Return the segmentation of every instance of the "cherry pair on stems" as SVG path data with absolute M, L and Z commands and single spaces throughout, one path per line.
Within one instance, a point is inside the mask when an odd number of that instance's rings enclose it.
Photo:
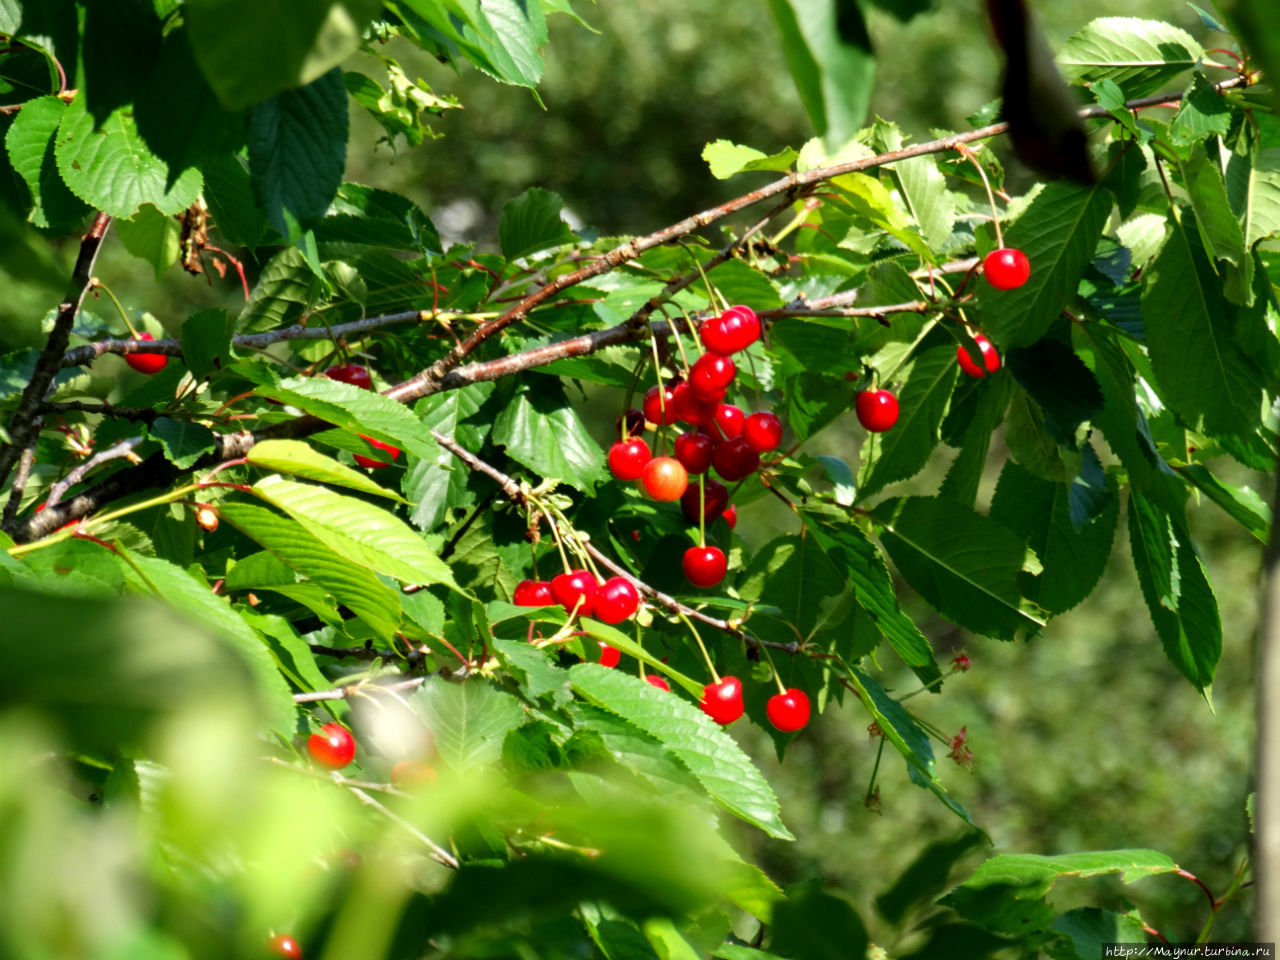
M 742 716 L 744 709 L 741 680 L 733 676 L 726 676 L 706 685 L 700 705 L 701 709 L 717 723 L 723 726 L 730 724 Z M 766 715 L 773 726 L 783 732 L 793 732 L 804 727 L 810 718 L 810 703 L 806 693 L 796 688 L 788 688 L 771 697 L 766 704 Z
M 513 596 L 514 603 L 519 606 L 535 607 L 559 604 L 569 613 L 576 609 L 580 615 L 593 618 L 609 624 L 617 624 L 631 617 L 640 605 L 640 594 L 631 580 L 620 576 L 611 577 L 602 584 L 589 570 L 577 569 L 560 574 L 548 582 L 525 579 L 518 583 Z

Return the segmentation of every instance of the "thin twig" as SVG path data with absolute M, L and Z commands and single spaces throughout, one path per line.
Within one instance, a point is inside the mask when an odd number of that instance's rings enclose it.
M 363 683 L 353 684 L 329 690 L 294 694 L 293 699 L 295 703 L 305 703 L 346 699 L 350 696 L 360 695 L 371 687 L 375 689 L 388 692 L 414 689 L 424 684 L 427 678 L 419 676 L 387 684 L 375 684 Z
M 152 408 L 130 408 L 117 406 L 104 402 L 67 401 L 63 402 L 47 402 L 40 405 L 41 413 L 50 412 L 62 413 L 69 412 L 78 412 L 101 415 L 107 417 L 148 422 L 166 415 L 164 411 Z
M 449 852 L 432 840 L 410 823 L 393 812 L 362 789 L 348 784 L 344 784 L 351 793 L 363 803 L 375 809 L 419 840 L 430 850 L 430 856 L 442 865 L 457 870 L 460 865 L 458 860 Z
M 78 483 L 95 467 L 113 460 L 129 457 L 135 448 L 142 443 L 145 438 L 140 435 L 123 441 L 108 449 L 100 451 L 70 472 L 63 478 L 51 486 L 46 502 L 46 509 L 55 507 L 69 488 Z
M 3 522 L 7 524 L 12 522 L 16 518 L 30 474 L 35 455 L 35 447 L 34 442 L 23 450 L 19 460 L 10 495 L 3 514 Z

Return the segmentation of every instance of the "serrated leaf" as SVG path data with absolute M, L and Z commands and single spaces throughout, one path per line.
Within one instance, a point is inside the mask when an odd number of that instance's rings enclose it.
M 548 38 L 546 25 L 540 4 L 521 0 L 480 0 L 480 8 L 492 29 L 495 41 L 485 46 L 490 63 L 496 68 L 496 77 L 506 82 L 531 87 L 536 86 L 541 79 L 543 68 L 543 58 L 540 51 Z
M 852 471 L 848 464 L 842 458 L 826 455 L 819 455 L 814 458 L 822 465 L 826 479 L 834 486 L 834 499 L 838 505 L 847 507 L 854 505 L 856 494 L 856 487 Z
M 1259 239 L 1280 236 L 1280 124 L 1274 117 L 1264 116 L 1257 120 L 1260 132 L 1258 141 L 1245 150 L 1238 149 L 1226 155 L 1224 178 L 1232 209 L 1242 222 L 1246 247 L 1251 250 Z
M 522 641 L 493 637 L 490 645 L 508 670 L 514 670 L 521 679 L 521 687 L 526 696 L 535 699 L 549 695 L 557 706 L 562 706 L 570 701 L 572 697 L 568 673 L 551 662 L 546 651 Z
M 322 588 L 358 616 L 384 641 L 390 642 L 400 626 L 400 600 L 398 592 L 389 588 L 367 568 L 356 563 L 347 555 L 341 555 L 305 529 L 298 522 L 256 505 L 224 502 L 219 507 L 220 516 L 293 569 Z
M 110 114 L 98 129 L 82 97 L 77 97 L 68 107 L 56 134 L 55 156 L 59 173 L 72 192 L 87 204 L 116 218 L 130 219 L 144 203 L 152 203 L 162 214 L 175 214 L 189 207 L 198 197 L 202 184 L 202 173 L 195 166 L 176 172 L 164 161 L 153 154 L 139 134 L 129 108 L 121 108 Z
M 794 149 L 788 148 L 772 155 L 767 155 L 752 147 L 737 144 L 721 139 L 705 144 L 701 155 L 715 178 L 723 180 L 742 172 L 759 171 L 788 171 L 798 155 Z
M 88 214 L 90 208 L 69 190 L 58 173 L 55 157 L 55 137 L 68 107 L 60 98 L 49 96 L 26 102 L 13 120 L 5 137 L 5 145 L 12 167 L 25 183 L 31 195 L 32 208 L 27 217 L 34 226 L 57 233 L 68 232 Z
M 701 788 L 698 782 L 662 741 L 621 716 L 609 710 L 575 700 L 569 708 L 578 729 L 599 737 L 608 753 L 616 762 L 636 774 L 656 791 L 666 795 L 678 794 L 683 790 L 694 796 L 701 796 Z
M 152 204 L 144 204 L 131 219 L 118 221 L 117 230 L 126 249 L 135 256 L 152 265 L 157 281 L 166 270 L 176 262 L 180 254 L 181 225 L 175 217 L 162 214 Z
M 574 666 L 569 672 L 575 692 L 590 702 L 621 716 L 656 738 L 685 764 L 716 803 L 745 821 L 780 839 L 794 839 L 780 819 L 777 799 L 765 778 L 729 736 L 700 710 L 683 700 L 671 697 L 640 679 L 590 663 Z
M 320 482 L 348 487 L 367 493 L 407 502 L 395 492 L 381 486 L 364 474 L 318 452 L 305 442 L 293 440 L 266 440 L 255 445 L 246 456 L 247 461 L 252 465 L 268 470 L 289 474 Z
M 374 505 L 315 486 L 297 483 L 275 474 L 257 482 L 252 489 L 255 494 L 285 512 L 331 549 L 359 564 L 407 583 L 421 584 L 444 583 L 456 587 L 450 570 L 416 533 L 394 515 Z
M 1210 83 L 1201 74 L 1196 74 L 1169 125 L 1169 134 L 1174 144 L 1184 146 L 1195 142 L 1209 135 L 1225 136 L 1230 129 L 1232 118 L 1232 110 Z
M 549 190 L 535 187 L 527 190 L 519 197 L 505 204 L 499 226 L 499 242 L 503 255 L 509 260 L 516 260 L 555 246 L 573 243 L 578 239 L 561 217 L 562 197 Z
M 1056 60 L 1068 80 L 1087 83 L 1106 78 L 1118 84 L 1129 98 L 1138 98 L 1155 92 L 1179 74 L 1194 67 L 1205 51 L 1185 30 L 1160 21 L 1122 17 L 1107 17 L 1094 20 L 1067 40 Z
M 893 482 L 912 477 L 925 466 L 939 440 L 939 431 L 956 378 L 955 348 L 945 344 L 919 353 L 904 373 L 905 381 L 898 395 L 899 419 L 891 430 L 876 435 L 874 453 L 863 452 L 863 473 L 859 489 L 859 499 L 864 500 Z
M 926 601 L 948 619 L 976 633 L 1012 640 L 1019 630 L 1039 631 L 1045 620 L 1022 609 L 1017 576 L 1024 566 L 1026 546 L 1016 535 L 992 520 L 962 508 L 953 501 L 916 497 L 884 501 L 871 514 L 881 528 L 881 539 L 902 576 Z
M 196 379 L 205 379 L 231 363 L 231 340 L 233 331 L 232 324 L 226 310 L 214 308 L 199 311 L 187 318 L 182 327 L 181 338 L 183 361 Z
M 704 685 L 682 673 L 652 654 L 629 636 L 614 627 L 601 623 L 590 618 L 582 618 L 580 621 L 582 630 L 590 636 L 611 645 L 627 656 L 631 656 L 647 665 L 653 670 L 669 678 L 696 698 L 701 698 Z
M 1080 425 L 1100 413 L 1104 402 L 1101 388 L 1093 374 L 1069 346 L 1057 340 L 1046 338 L 1028 347 L 1009 350 L 1004 357 L 1009 371 L 1040 409 L 1046 433 L 1057 443 L 1074 448 L 1076 444 L 1076 432 Z
M 1271 508 L 1261 496 L 1247 486 L 1237 487 L 1223 483 L 1201 464 L 1187 464 L 1180 469 L 1180 474 L 1192 482 L 1196 487 L 1253 535 L 1262 543 L 1269 543 L 1272 520 Z
M 937 256 L 894 202 L 892 196 L 876 177 L 862 173 L 851 173 L 833 179 L 831 183 L 842 191 L 841 197 L 859 218 L 863 218 L 900 241 L 927 262 L 936 264 Z M 846 246 L 850 241 L 847 237 L 840 242 Z
M 527 718 L 519 700 L 482 678 L 474 677 L 462 683 L 452 683 L 440 678 L 431 678 L 409 700 L 431 731 L 440 758 L 455 771 L 462 772 L 497 763 L 501 759 L 504 740 L 509 732 L 521 726 Z
M 284 237 L 295 239 L 323 218 L 343 179 L 348 133 L 347 95 L 339 69 L 335 68 L 300 89 L 285 91 L 255 106 L 249 114 L 248 131 L 249 169 L 254 192 L 271 225 Z
M 1196 216 L 1195 220 L 1205 249 L 1214 259 L 1222 277 L 1223 294 L 1234 303 L 1245 304 L 1253 300 L 1252 282 L 1253 260 L 1246 248 L 1241 225 L 1231 207 L 1220 167 L 1210 159 L 1202 144 L 1195 144 L 1181 165 L 1184 181 Z
M 588 493 L 605 478 L 605 453 L 586 430 L 558 383 L 540 381 L 536 384 L 524 383 L 494 421 L 492 437 L 494 443 L 504 446 L 508 455 L 544 478 L 560 479 L 579 490 Z
M 443 450 L 440 456 L 433 460 L 422 458 L 411 464 L 402 481 L 402 490 L 414 504 L 409 520 L 421 529 L 431 530 L 440 520 L 447 509 L 471 506 L 475 501 L 475 496 L 468 486 L 469 472 L 460 461 L 449 455 L 446 461 Z M 426 428 L 458 442 L 470 449 L 478 449 L 484 440 L 479 429 L 464 423 L 475 415 L 494 390 L 494 384 L 481 382 L 425 398 L 416 405 L 414 412 Z
M 927 243 L 934 248 L 942 247 L 951 235 L 956 213 L 956 198 L 946 189 L 946 182 L 934 158 L 929 156 L 921 156 L 899 161 L 886 167 Z M 882 152 L 896 151 L 903 146 L 903 138 L 897 127 L 877 118 L 875 130 L 879 136 L 879 147 Z
M 159 441 L 164 450 L 166 457 L 176 466 L 181 469 L 189 467 L 204 454 L 211 451 L 215 448 L 217 438 L 213 432 L 203 425 L 189 421 L 177 421 L 160 416 L 148 428 L 149 436 Z

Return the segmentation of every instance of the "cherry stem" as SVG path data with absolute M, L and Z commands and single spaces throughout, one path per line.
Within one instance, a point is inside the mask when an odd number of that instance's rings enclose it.
M 786 689 L 781 680 L 780 675 L 772 659 L 771 655 L 767 649 L 762 647 L 761 650 L 763 651 L 780 694 L 786 695 Z
M 719 684 L 721 679 L 697 630 L 687 616 L 680 610 L 676 610 L 677 615 L 693 635 L 712 676 L 714 683 Z
M 703 266 L 686 240 L 681 239 L 680 244 L 690 256 L 698 273 L 707 289 L 709 301 L 713 310 L 719 309 L 723 310 L 728 308 L 728 302 L 723 296 L 718 294 L 717 289 L 711 285 Z
M 868 785 L 864 798 L 864 805 L 869 804 L 872 798 L 884 749 L 885 742 L 887 738 L 882 734 L 870 779 Z
M 110 288 L 95 276 L 90 282 L 90 290 L 95 290 L 100 289 L 105 292 L 115 306 L 126 326 L 132 339 L 139 340 L 138 332 L 131 322 L 122 304 Z
M 673 320 L 671 316 L 667 312 L 665 305 L 660 305 L 659 308 L 663 315 L 666 319 L 678 349 L 684 369 L 686 378 L 689 376 L 690 364 L 679 331 L 679 324 Z M 687 325 L 689 321 L 687 312 L 680 308 L 681 313 Z
M 570 571 L 570 567 L 566 551 L 565 551 L 559 526 L 556 520 L 541 502 L 535 500 L 533 502 L 535 506 L 543 515 L 547 520 L 553 534 L 554 539 L 562 561 L 563 569 L 566 574 Z
M 211 471 L 200 481 L 195 485 L 200 488 L 208 483 L 217 474 L 225 469 L 235 466 L 244 465 L 248 463 L 247 456 L 226 461 L 216 467 Z
M 994 229 L 995 228 L 997 248 L 1003 248 L 1004 246 L 998 212 L 993 191 L 986 173 L 974 150 L 962 144 L 958 149 L 959 153 L 974 164 L 981 178 L 988 197 L 992 212 Z
M 661 361 L 658 353 L 656 336 L 651 333 L 650 341 L 655 367 L 655 374 L 657 381 L 659 406 L 661 414 L 661 419 L 665 422 L 659 427 L 665 427 L 666 413 L 665 389 L 661 371 Z M 660 440 L 663 452 L 665 452 L 665 433 L 660 433 Z
M 705 548 L 706 544 L 705 534 L 706 508 L 705 485 L 705 473 L 698 476 L 699 487 L 699 546 Z

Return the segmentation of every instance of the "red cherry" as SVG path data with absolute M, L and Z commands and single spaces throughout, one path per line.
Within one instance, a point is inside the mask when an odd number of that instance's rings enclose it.
M 649 496 L 658 501 L 673 501 L 679 499 L 688 487 L 688 477 L 686 469 L 677 459 L 670 457 L 657 457 L 650 460 L 645 466 L 640 482 Z
M 168 357 L 161 353 L 139 352 L 124 355 L 125 362 L 134 370 L 148 375 L 157 373 L 167 365 Z M 151 341 L 155 339 L 152 334 L 145 332 L 137 334 L 136 340 Z
M 865 429 L 872 432 L 884 432 L 894 426 L 899 417 L 899 404 L 894 394 L 886 390 L 866 390 L 858 394 L 856 401 L 856 411 L 858 419 Z
M 515 588 L 513 599 L 515 605 L 527 607 L 538 607 L 551 605 L 556 602 L 553 597 L 550 584 L 545 582 L 526 579 L 520 581 Z
M 984 273 L 989 283 L 994 287 L 1001 290 L 1010 290 L 1021 286 L 1029 279 L 1030 267 L 1028 259 L 1021 250 L 1014 248 L 1000 248 L 989 253 L 984 260 Z
M 373 385 L 370 373 L 365 366 L 353 363 L 346 363 L 333 366 L 324 371 L 324 376 L 336 381 L 348 383 L 362 389 L 371 390 Z
M 618 441 L 611 446 L 608 456 L 608 466 L 614 477 L 624 481 L 636 480 L 643 474 L 645 466 L 651 459 L 651 452 L 646 442 L 638 437 Z
M 598 587 L 598 582 L 593 574 L 583 569 L 579 569 L 555 576 L 550 583 L 550 591 L 555 602 L 560 604 L 567 611 L 572 612 L 581 597 L 583 603 L 577 608 L 580 615 L 589 617 L 593 615 L 593 606 Z
M 696 394 L 703 399 L 720 401 L 723 397 L 725 391 L 736 375 L 736 365 L 730 357 L 712 353 L 708 353 L 699 358 L 692 366 L 688 382 Z
M 717 723 L 724 726 L 729 724 L 741 717 L 744 711 L 741 682 L 735 676 L 725 676 L 717 683 L 706 684 L 700 705 L 701 709 Z
M 390 780 L 392 784 L 402 789 L 410 789 L 429 783 L 434 783 L 437 778 L 437 771 L 429 765 L 419 761 L 403 760 L 396 763 L 390 771 Z
M 308 740 L 307 748 L 312 760 L 319 766 L 332 770 L 340 769 L 352 762 L 356 749 L 355 741 L 349 730 L 339 723 L 324 724 L 319 733 L 312 733 Z
M 682 382 L 673 387 L 673 403 L 676 419 L 695 426 L 712 423 L 716 410 L 723 397 L 723 392 L 711 399 L 705 399 L 699 396 L 687 382 Z
M 780 445 L 782 438 L 782 426 L 778 417 L 770 412 L 758 412 L 746 417 L 743 425 L 742 436 L 753 449 L 759 452 L 767 452 L 775 449 Z
M 691 547 L 686 550 L 682 562 L 683 571 L 686 577 L 693 585 L 704 588 L 715 586 L 723 580 L 727 567 L 727 560 L 723 552 L 717 547 L 708 546 L 704 547 Z
M 302 960 L 303 954 L 300 946 L 294 937 L 282 934 L 271 937 L 267 942 L 267 947 L 269 951 L 288 960 Z
M 649 388 L 642 401 L 643 415 L 647 421 L 659 425 L 676 423 L 676 414 L 674 404 L 674 397 L 673 384 L 667 383 L 661 390 L 658 385 Z
M 751 446 L 744 435 L 727 440 L 718 446 L 713 455 L 713 465 L 717 473 L 726 481 L 733 482 L 747 477 L 757 469 L 760 461 L 759 452 Z
M 759 338 L 761 329 L 758 317 L 749 307 L 738 305 L 731 307 L 718 317 L 707 318 L 701 325 L 699 331 L 704 347 L 713 353 L 728 355 L 745 349 Z
M 645 417 L 642 411 L 631 407 L 620 414 L 616 421 L 619 438 L 624 440 L 640 434 L 644 431 Z
M 662 676 L 655 674 L 646 674 L 644 678 L 646 682 L 653 686 L 665 691 L 670 692 L 670 687 L 668 683 Z
M 973 339 L 980 351 L 984 363 L 985 371 L 974 363 L 964 343 L 960 344 L 957 349 L 957 360 L 962 370 L 971 377 L 984 378 L 988 372 L 993 373 L 999 370 L 1001 365 L 1000 357 L 993 345 L 981 334 L 973 334 Z
M 598 641 L 600 650 L 600 658 L 598 662 L 604 667 L 613 668 L 617 666 L 620 661 L 621 652 L 618 649 L 603 641 Z
M 634 584 L 627 578 L 620 576 L 614 576 L 604 582 L 598 589 L 593 600 L 593 617 L 609 624 L 617 624 L 631 617 L 639 606 L 640 596 Z
M 731 505 L 723 512 L 723 517 L 731 529 L 736 528 L 737 518 L 737 506 L 736 505 Z
M 712 523 L 725 512 L 728 501 L 728 490 L 723 484 L 711 479 L 706 479 L 705 486 L 706 525 Z M 698 485 L 690 485 L 681 498 L 682 511 L 689 522 L 695 525 L 699 524 L 700 502 Z
M 795 688 L 789 688 L 785 692 L 777 694 L 770 698 L 766 705 L 766 713 L 769 720 L 778 730 L 785 732 L 792 732 L 800 729 L 806 725 L 810 717 L 810 700 L 803 691 Z
M 745 419 L 745 413 L 735 405 L 722 403 L 717 407 L 714 417 L 714 429 L 719 435 L 719 440 L 730 439 L 741 435 Z
M 392 461 L 398 458 L 401 451 L 396 447 L 364 435 L 358 435 L 372 446 L 389 453 Z M 354 459 L 357 464 L 367 468 L 379 468 L 391 466 L 391 462 L 372 458 L 355 453 Z
M 703 474 L 710 467 L 715 446 L 710 437 L 700 433 L 686 433 L 676 438 L 674 445 L 675 456 L 685 468 L 688 474 Z

